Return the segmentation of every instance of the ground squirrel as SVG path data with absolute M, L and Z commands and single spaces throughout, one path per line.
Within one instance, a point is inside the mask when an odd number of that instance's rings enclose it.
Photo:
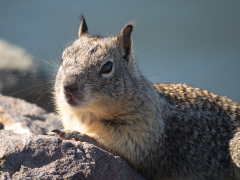
M 79 29 L 78 38 L 71 46 L 65 49 L 62 55 L 62 62 L 56 77 L 55 90 L 54 94 L 57 110 L 61 118 L 65 131 L 56 131 L 61 138 L 71 138 L 83 134 L 90 137 L 106 150 L 122 157 L 138 172 L 148 179 L 175 179 L 180 180 L 191 179 L 212 180 L 239 179 L 238 169 L 231 153 L 230 142 L 240 126 L 240 107 L 237 103 L 204 90 L 180 84 L 152 84 L 142 76 L 137 67 L 133 56 L 131 35 L 133 28 L 132 24 L 126 24 L 117 37 L 102 37 L 89 34 L 85 19 L 81 17 L 81 24 Z

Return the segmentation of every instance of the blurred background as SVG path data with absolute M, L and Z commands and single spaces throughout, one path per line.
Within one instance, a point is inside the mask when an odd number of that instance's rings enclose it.
M 152 0 L 146 1 L 142 0 L 134 1 L 125 0 L 119 1 L 113 0 L 105 1 L 93 0 L 89 1 L 71 0 L 43 0 L 39 1 L 25 0 L 0 0 L 0 93 L 27 99 L 30 103 L 37 103 L 49 111 L 53 111 L 51 100 L 51 93 L 57 68 L 60 62 L 62 50 L 69 45 L 76 39 L 80 21 L 79 16 L 84 13 L 90 33 L 107 36 L 111 35 L 116 36 L 127 22 L 132 22 L 136 24 L 132 35 L 133 41 L 133 47 L 138 65 L 142 73 L 151 81 L 155 83 L 185 83 L 189 85 L 210 91 L 240 103 L 240 1 L 206 0 L 197 1 L 175 0 L 168 1 L 158 0 Z

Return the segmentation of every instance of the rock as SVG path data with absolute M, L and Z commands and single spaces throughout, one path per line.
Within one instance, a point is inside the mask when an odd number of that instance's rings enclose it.
M 25 71 L 32 70 L 30 69 L 36 70 L 36 66 L 34 65 L 32 56 L 27 53 L 23 48 L 13 45 L 3 40 L 0 40 L 0 60 L 1 58 L 0 65 L 1 69 L 9 70 L 13 71 L 14 70 Z M 0 86 L 1 89 L 4 87 Z
M 23 86 L 24 82 L 20 82 L 21 77 L 28 73 L 36 71 L 38 65 L 34 65 L 32 56 L 28 54 L 25 50 L 17 46 L 11 44 L 3 40 L 0 40 L 0 60 L 1 58 L 0 65 L 0 73 L 1 77 L 0 82 L 0 92 L 8 93 L 12 93 L 16 90 L 20 90 L 19 89 L 18 85 Z
M 129 180 L 135 179 L 140 180 L 144 179 L 132 169 L 121 157 L 113 155 L 88 142 L 69 140 L 61 140 L 55 136 L 43 135 L 37 135 L 39 134 L 46 133 L 54 129 L 60 129 L 59 117 L 53 113 L 49 113 L 33 104 L 28 103 L 23 100 L 0 95 L 0 126 L 2 126 L 0 133 L 0 179 L 93 179 L 120 180 L 124 179 Z
M 49 132 L 54 129 L 60 129 L 61 127 L 59 120 L 60 118 L 56 115 L 52 113 L 48 113 L 43 109 L 34 104 L 32 104 L 28 103 L 23 100 L 15 98 L 4 96 L 0 94 L 0 121 L 2 128 L 3 129 L 7 130 L 11 130 L 17 133 L 36 134 L 44 134 Z
M 40 106 L 48 110 L 49 111 L 53 111 L 53 104 L 48 102 L 51 100 L 50 92 L 46 90 L 49 89 L 50 90 L 54 83 L 50 83 L 49 79 L 51 79 L 47 73 L 40 66 L 36 61 L 34 61 L 33 57 L 26 52 L 23 48 L 13 45 L 5 41 L 0 39 L 0 93 L 27 100 L 29 102 L 35 102 Z
M 0 152 L 1 166 L 0 177 L 8 179 L 97 179 L 121 180 L 144 179 L 134 171 L 131 168 L 121 157 L 111 155 L 111 154 L 91 144 L 84 142 L 69 140 L 61 140 L 56 137 L 43 135 L 36 135 L 16 134 L 11 131 L 0 130 L 0 145 L 1 143 Z

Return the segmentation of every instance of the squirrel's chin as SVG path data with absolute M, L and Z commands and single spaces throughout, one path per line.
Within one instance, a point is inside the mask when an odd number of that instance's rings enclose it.
M 74 99 L 65 99 L 65 101 L 70 108 L 79 109 L 83 109 L 87 107 L 87 103 L 82 101 L 78 101 Z
M 66 99 L 66 103 L 71 107 L 75 107 L 79 106 L 80 103 L 73 99 Z

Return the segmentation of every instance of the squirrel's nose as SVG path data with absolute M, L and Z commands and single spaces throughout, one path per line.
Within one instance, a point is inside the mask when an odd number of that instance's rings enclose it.
M 67 94 L 71 94 L 77 91 L 78 87 L 76 83 L 72 84 L 64 85 L 63 90 L 64 88 L 64 93 Z

